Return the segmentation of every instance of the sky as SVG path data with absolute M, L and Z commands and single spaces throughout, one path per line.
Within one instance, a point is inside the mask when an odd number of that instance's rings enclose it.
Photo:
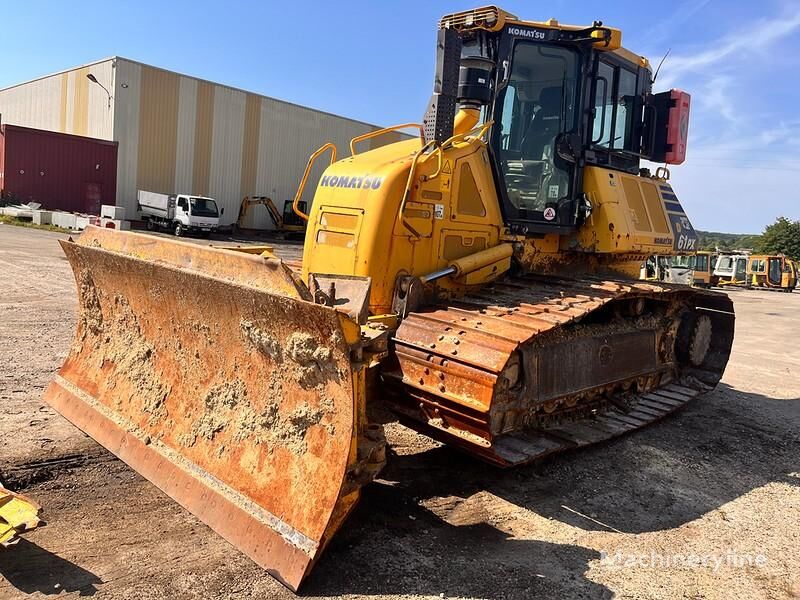
M 444 14 L 480 5 L 486 0 L 432 1 L 414 0 L 254 2 L 160 1 L 36 1 L 0 0 L 0 88 L 114 55 L 117 55 L 380 125 L 420 121 L 432 87 L 437 19 Z M 671 168 L 672 184 L 697 229 L 756 234 L 779 216 L 800 220 L 800 192 L 795 184 L 800 169 L 800 81 L 800 0 L 680 0 L 662 3 L 627 0 L 530 2 L 509 0 L 499 6 L 523 19 L 544 20 L 553 17 L 564 23 L 588 25 L 596 19 L 623 31 L 623 45 L 656 64 L 670 50 L 653 89 L 660 92 L 675 86 L 693 95 L 687 162 Z

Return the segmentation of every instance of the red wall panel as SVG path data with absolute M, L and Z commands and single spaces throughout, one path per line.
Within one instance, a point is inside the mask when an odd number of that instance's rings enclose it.
M 21 203 L 32 201 L 41 203 L 43 208 L 99 214 L 101 204 L 116 204 L 117 142 L 96 139 L 4 124 L 0 128 L 0 188 L 4 197 L 10 197 Z

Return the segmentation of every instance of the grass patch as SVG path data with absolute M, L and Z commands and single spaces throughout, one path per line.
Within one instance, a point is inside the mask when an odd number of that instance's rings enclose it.
M 0 224 L 5 224 L 18 226 L 49 231 L 61 233 L 71 233 L 73 232 L 69 229 L 49 224 L 43 225 L 34 224 L 32 221 L 20 219 L 6 215 L 0 215 Z

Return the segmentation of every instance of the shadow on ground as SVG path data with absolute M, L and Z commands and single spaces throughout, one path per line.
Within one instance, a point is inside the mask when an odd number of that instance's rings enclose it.
M 788 473 L 796 472 L 800 422 L 787 416 L 800 410 L 800 400 L 778 400 L 736 390 L 723 384 L 713 392 L 689 405 L 686 409 L 642 431 L 586 449 L 557 456 L 533 466 L 502 471 L 445 446 L 413 454 L 392 454 L 380 480 L 364 489 L 363 500 L 316 567 L 304 591 L 309 594 L 332 596 L 343 593 L 436 594 L 497 598 L 535 595 L 602 598 L 611 595 L 608 589 L 585 578 L 589 561 L 600 558 L 596 551 L 581 546 L 512 538 L 486 522 L 453 525 L 453 514 L 475 494 L 486 493 L 533 513 L 588 531 L 648 532 L 676 528 L 770 482 L 799 485 Z M 498 508 L 493 507 L 476 517 L 489 520 L 497 519 Z M 475 561 L 476 548 L 482 556 Z
M 333 541 L 325 558 L 319 563 L 301 591 L 304 596 L 336 596 L 348 594 L 413 595 L 485 598 L 613 598 L 609 588 L 585 578 L 589 562 L 601 558 L 595 550 L 575 545 L 516 539 L 486 523 L 453 526 L 421 507 L 391 485 L 375 485 L 365 492 L 361 509 Z M 375 506 L 386 512 L 369 513 Z M 482 555 L 476 560 L 476 551 Z
M 78 596 L 93 596 L 97 591 L 96 584 L 101 584 L 102 580 L 90 572 L 69 561 L 50 552 L 23 538 L 15 545 L 0 552 L 0 575 L 21 592 L 27 594 L 40 593 L 44 595 L 57 595 L 63 592 L 78 592 Z

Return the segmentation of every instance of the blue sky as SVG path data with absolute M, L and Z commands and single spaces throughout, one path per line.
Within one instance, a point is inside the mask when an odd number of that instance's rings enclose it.
M 474 6 L 466 1 L 240 2 L 183 2 L 139 0 L 135 3 L 82 1 L 21 2 L 4 0 L 0 4 L 3 27 L 0 60 L 0 88 L 114 54 L 382 125 L 419 120 L 431 90 L 436 22 L 442 14 Z M 672 183 L 697 228 L 735 232 L 757 232 L 780 215 L 800 220 L 800 193 L 794 184 L 800 173 L 800 63 L 800 1 L 780 0 L 680 0 L 670 3 L 626 1 L 615 2 L 581 1 L 530 2 L 508 1 L 500 6 L 523 18 L 587 24 L 596 19 L 623 30 L 623 45 L 657 63 L 668 49 L 672 50 L 659 76 L 656 88 L 678 87 L 693 94 L 688 160 L 684 165 L 672 168 Z

